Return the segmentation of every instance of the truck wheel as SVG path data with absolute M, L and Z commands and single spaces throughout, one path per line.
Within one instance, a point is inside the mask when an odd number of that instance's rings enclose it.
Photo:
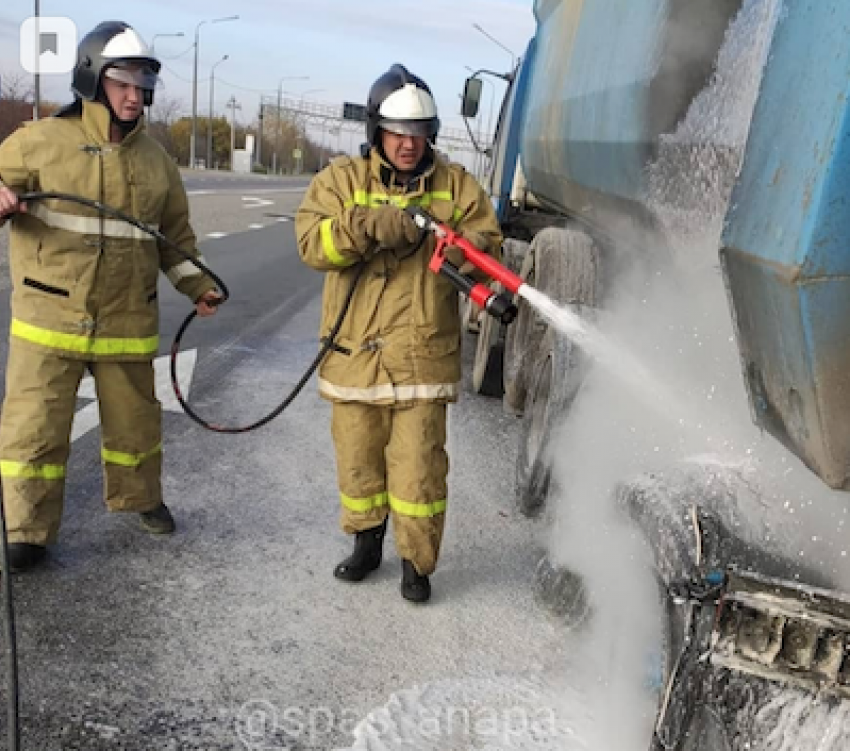
M 600 296 L 600 259 L 598 250 L 591 237 L 582 230 L 574 228 L 552 228 L 542 229 L 535 237 L 532 246 L 535 257 L 535 276 L 538 289 L 560 305 L 575 303 L 590 307 L 597 307 Z
M 518 451 L 516 493 L 518 508 L 525 515 L 534 516 L 542 509 L 550 488 L 552 441 L 555 431 L 572 402 L 584 377 L 586 361 L 581 352 L 563 335 L 549 326 L 529 364 L 529 377 Z M 590 237 L 579 230 L 548 228 L 536 234 L 533 245 L 536 287 L 558 303 L 596 306 L 599 296 L 599 259 L 598 252 Z
M 467 332 L 473 334 L 478 334 L 480 330 L 480 317 L 482 312 L 478 306 L 467 297 L 463 296 L 461 300 L 461 310 L 462 328 Z
M 528 253 L 529 243 L 513 238 L 504 238 L 502 246 L 502 263 L 514 273 L 519 274 L 524 260 Z
M 507 238 L 503 241 L 502 250 L 502 263 L 511 270 L 518 274 L 528 247 L 528 243 L 511 238 Z M 467 297 L 464 297 L 461 305 L 462 325 L 467 332 L 475 334 L 479 333 L 481 321 L 487 314 Z
M 506 328 L 504 362 L 503 370 L 504 392 L 503 406 L 506 413 L 521 417 L 525 403 L 529 365 L 543 335 L 545 327 L 528 303 L 522 298 L 515 296 L 518 312 L 517 319 Z M 534 255 L 525 243 L 526 249 L 520 268 L 516 273 L 530 286 L 535 286 Z
M 480 318 L 480 325 L 472 374 L 472 384 L 475 392 L 484 396 L 501 397 L 503 393 L 503 367 L 504 343 L 503 324 L 485 311 Z M 497 283 L 492 285 L 493 289 L 500 293 L 504 291 L 504 287 Z
M 568 568 L 554 565 L 547 555 L 539 561 L 534 574 L 533 590 L 535 598 L 555 616 L 562 620 L 564 624 L 572 629 L 580 628 L 591 616 L 589 600 L 585 585 L 580 576 Z
M 521 513 L 530 517 L 536 516 L 543 507 L 549 492 L 551 480 L 552 442 L 555 430 L 574 397 L 581 379 L 576 376 L 580 367 L 579 352 L 567 338 L 550 328 L 540 343 L 529 382 L 520 433 L 516 475 L 516 493 L 517 505 Z

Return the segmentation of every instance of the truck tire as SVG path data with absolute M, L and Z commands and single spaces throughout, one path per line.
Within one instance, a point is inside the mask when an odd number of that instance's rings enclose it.
M 529 243 L 513 238 L 504 238 L 502 246 L 502 263 L 514 273 L 519 274 L 524 260 L 528 253 L 529 247 Z
M 576 370 L 578 351 L 567 338 L 550 328 L 541 342 L 534 360 L 534 366 L 530 377 L 520 432 L 516 472 L 516 503 L 521 513 L 529 517 L 535 517 L 542 509 L 550 490 L 553 434 L 561 417 L 568 407 L 575 394 L 568 391 L 578 380 L 561 375 Z
M 461 304 L 461 313 L 462 327 L 467 333 L 478 334 L 480 330 L 480 321 L 482 310 L 468 297 L 462 295 Z
M 507 238 L 503 241 L 502 250 L 502 263 L 511 270 L 518 274 L 528 247 L 528 243 L 511 238 Z M 467 297 L 463 296 L 461 304 L 462 327 L 469 333 L 477 334 L 480 329 L 480 323 L 486 313 Z
M 535 516 L 544 506 L 551 484 L 552 441 L 555 431 L 569 408 L 584 378 L 587 360 L 568 338 L 549 327 L 540 342 L 534 356 L 531 360 L 519 442 L 516 476 L 516 495 L 518 510 L 528 516 Z M 599 254 L 590 237 L 580 230 L 548 228 L 539 232 L 532 243 L 537 287 L 558 303 L 595 307 L 599 298 Z
M 504 390 L 503 378 L 504 364 L 504 345 L 506 333 L 506 327 L 468 300 L 466 304 L 477 312 L 477 318 L 472 322 L 470 313 L 465 313 L 464 320 L 468 331 L 477 331 L 479 335 L 473 370 L 473 387 L 475 392 L 487 396 L 502 397 Z M 503 241 L 501 263 L 517 273 L 527 247 L 526 243 L 508 238 Z M 505 292 L 502 285 L 496 283 L 490 286 L 499 293 Z
M 600 255 L 596 245 L 587 233 L 577 228 L 552 228 L 544 228 L 535 236 L 532 247 L 535 258 L 535 276 L 539 290 L 561 305 L 573 303 L 589 307 L 597 307 L 600 296 Z
M 519 309 L 517 319 L 506 328 L 503 372 L 504 392 L 503 404 L 505 412 L 518 417 L 522 415 L 525 402 L 529 366 L 532 360 L 531 356 L 537 349 L 545 331 L 545 325 L 526 301 L 515 295 L 515 303 Z M 530 286 L 535 286 L 534 254 L 526 243 L 526 249 L 520 268 L 516 273 Z
M 533 592 L 536 600 L 553 615 L 558 618 L 569 628 L 577 629 L 587 622 L 591 614 L 589 598 L 584 582 L 579 575 L 568 568 L 554 565 L 546 554 L 538 563 L 534 573 Z
M 472 374 L 472 384 L 475 392 L 484 396 L 503 397 L 504 325 L 491 315 L 485 312 L 480 317 L 479 331 Z M 490 285 L 495 291 L 500 293 L 504 291 L 504 287 L 498 283 Z

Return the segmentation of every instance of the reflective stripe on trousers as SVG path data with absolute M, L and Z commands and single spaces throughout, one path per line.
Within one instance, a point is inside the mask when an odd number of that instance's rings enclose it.
M 421 573 L 430 574 L 436 566 L 443 533 L 447 492 L 448 457 L 445 449 L 447 408 L 445 404 L 420 403 L 404 406 L 381 406 L 358 403 L 333 403 L 332 430 L 335 447 L 341 503 L 341 523 L 343 530 L 349 534 L 376 526 L 388 515 L 392 515 L 394 535 L 399 556 L 412 561 Z
M 85 361 L 73 359 L 19 343 L 13 337 L 9 350 L 6 393 L 0 418 L 0 472 L 2 476 L 4 504 L 10 541 L 47 544 L 56 540 L 62 515 L 66 468 L 70 449 L 70 435 L 78 387 L 88 365 Z M 147 511 L 161 503 L 161 408 L 155 397 L 153 368 L 151 362 L 123 362 L 99 361 L 87 363 L 94 376 L 100 411 L 105 500 L 108 508 L 114 511 Z

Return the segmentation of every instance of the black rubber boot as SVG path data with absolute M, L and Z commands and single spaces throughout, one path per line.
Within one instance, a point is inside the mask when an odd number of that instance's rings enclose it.
M 401 593 L 404 599 L 416 603 L 423 603 L 429 601 L 431 594 L 431 587 L 428 576 L 419 574 L 411 561 L 402 560 L 402 572 Z
M 148 532 L 152 534 L 172 534 L 175 530 L 175 523 L 173 517 L 165 504 L 161 504 L 150 512 L 143 512 L 139 514 L 141 525 Z
M 46 549 L 44 546 L 27 543 L 8 543 L 8 559 L 10 572 L 15 573 L 20 573 L 32 569 L 46 558 Z
M 354 582 L 360 582 L 370 573 L 380 566 L 382 559 L 383 542 L 387 526 L 386 518 L 380 525 L 371 529 L 356 533 L 355 545 L 353 553 L 334 568 L 334 577 L 345 581 Z

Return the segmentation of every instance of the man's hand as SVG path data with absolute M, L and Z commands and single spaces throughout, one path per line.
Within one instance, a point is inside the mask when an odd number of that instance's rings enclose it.
M 199 297 L 195 304 L 197 314 L 201 317 L 208 317 L 214 315 L 217 311 L 218 306 L 223 300 L 222 294 L 214 290 L 210 290 Z
M 366 231 L 369 237 L 378 243 L 381 248 L 401 250 L 402 251 L 411 250 L 417 246 L 420 240 L 420 231 L 410 216 L 401 209 L 390 204 L 386 204 L 370 209 L 366 217 L 365 224 Z
M 0 186 L 0 221 L 15 213 L 27 211 L 26 203 L 20 202 L 17 194 L 7 187 Z

